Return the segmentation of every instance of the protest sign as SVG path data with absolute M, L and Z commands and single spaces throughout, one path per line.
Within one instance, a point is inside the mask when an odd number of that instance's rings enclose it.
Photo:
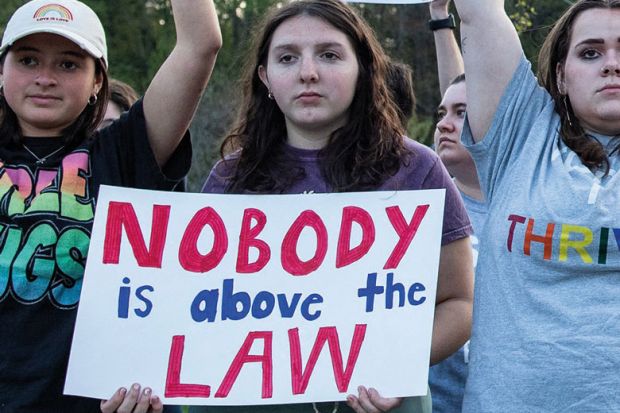
M 343 400 L 360 385 L 376 387 L 386 397 L 426 394 L 445 190 L 287 195 L 219 195 L 161 192 L 101 186 L 66 381 L 65 393 L 107 399 L 117 388 L 136 382 L 152 388 L 168 404 L 244 405 Z

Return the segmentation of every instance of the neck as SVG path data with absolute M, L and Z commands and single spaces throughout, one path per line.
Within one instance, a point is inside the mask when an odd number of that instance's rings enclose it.
M 471 198 L 482 202 L 484 198 L 480 185 L 475 165 L 470 165 L 470 166 L 458 168 L 459 167 L 454 167 L 449 170 L 450 174 L 454 177 L 454 183 L 460 191 Z
M 292 146 L 298 148 L 315 150 L 324 148 L 328 143 L 330 135 L 322 131 L 301 131 L 297 128 L 287 125 L 287 143 Z

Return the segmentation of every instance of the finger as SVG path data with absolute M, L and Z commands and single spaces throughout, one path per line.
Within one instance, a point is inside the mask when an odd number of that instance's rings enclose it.
M 364 413 L 364 411 L 359 402 L 359 400 L 356 396 L 352 395 L 348 395 L 346 401 L 348 406 L 353 409 L 356 413 Z
M 402 401 L 402 398 L 385 398 L 381 397 L 377 390 L 371 387 L 368 391 L 369 398 L 371 403 L 381 411 L 385 412 L 390 410 L 401 405 Z
M 359 402 L 364 412 L 371 413 L 379 413 L 382 411 L 378 407 L 374 405 L 372 401 L 370 400 L 370 396 L 367 389 L 363 386 L 358 386 L 358 392 Z
M 134 383 L 126 394 L 126 395 L 122 403 L 117 410 L 117 413 L 131 413 L 135 406 L 138 401 L 140 394 L 140 386 L 138 383 Z
M 133 410 L 133 413 L 148 413 L 150 406 L 151 392 L 152 393 L 151 389 L 147 387 L 143 390 L 138 399 L 136 405 Z
M 119 406 L 123 401 L 127 391 L 123 386 L 117 390 L 109 400 L 102 400 L 100 404 L 100 408 L 102 413 L 112 413 L 116 411 Z
M 154 395 L 151 395 L 150 401 L 151 407 L 151 413 L 163 413 L 163 404 L 158 396 Z

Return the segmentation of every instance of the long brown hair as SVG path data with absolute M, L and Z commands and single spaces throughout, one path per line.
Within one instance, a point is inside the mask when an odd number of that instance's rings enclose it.
M 349 108 L 350 117 L 347 124 L 332 133 L 326 147 L 322 149 L 322 174 L 333 191 L 372 189 L 397 172 L 402 163 L 405 153 L 398 113 L 386 83 L 388 59 L 370 27 L 351 7 L 338 0 L 300 0 L 272 10 L 255 33 L 251 56 L 242 79 L 243 99 L 236 122 L 221 146 L 221 156 L 240 150 L 234 174 L 231 178 L 228 191 L 282 192 L 296 180 L 303 178 L 303 170 L 291 164 L 284 155 L 284 144 L 287 136 L 284 115 L 275 102 L 268 98 L 268 90 L 258 77 L 258 66 L 267 64 L 268 53 L 274 31 L 286 20 L 299 15 L 305 15 L 319 18 L 341 31 L 348 37 L 357 55 L 359 73 L 354 98 Z
M 588 138 L 578 119 L 573 112 L 569 97 L 559 90 L 556 68 L 564 65 L 568 54 L 574 25 L 577 18 L 584 10 L 595 9 L 615 9 L 620 8 L 620 0 L 580 0 L 572 5 L 557 21 L 545 40 L 539 54 L 538 77 L 541 84 L 549 93 L 555 102 L 555 109 L 561 118 L 560 133 L 563 140 L 579 157 L 584 165 L 592 169 L 601 168 L 605 173 L 609 172 L 609 160 L 601 144 L 596 140 Z
M 73 149 L 85 139 L 92 136 L 105 114 L 108 97 L 108 79 L 106 69 L 104 63 L 99 59 L 95 59 L 95 76 L 101 75 L 103 80 L 102 85 L 97 94 L 97 101 L 92 105 L 87 105 L 73 123 L 63 130 L 62 137 L 66 150 Z M 13 144 L 19 144 L 23 137 L 16 114 L 10 107 L 5 98 L 3 93 L 0 93 L 0 145 Z M 3 65 L 9 49 L 7 49 L 0 58 L 0 65 Z

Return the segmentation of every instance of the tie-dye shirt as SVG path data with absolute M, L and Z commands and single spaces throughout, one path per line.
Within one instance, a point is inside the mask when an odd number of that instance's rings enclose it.
M 489 210 L 480 245 L 475 285 L 473 327 L 470 349 L 469 372 L 464 401 L 464 412 L 484 413 L 489 412 L 620 412 L 620 252 L 620 176 L 617 172 L 617 154 L 608 176 L 591 172 L 563 142 L 558 134 L 560 122 L 550 95 L 538 85 L 527 60 L 523 58 L 501 100 L 488 133 L 480 143 L 474 144 L 468 124 L 464 128 L 462 140 L 467 144 L 476 162 L 483 191 L 488 201 Z
M 62 149 L 55 153 L 62 145 L 59 138 L 24 138 L 26 146 L 36 157 L 20 144 L 2 146 L 0 152 L 0 412 L 99 412 L 99 400 L 62 396 L 67 361 L 89 244 L 98 188 L 102 184 L 152 189 L 171 189 L 188 171 L 191 158 L 191 146 L 187 135 L 162 172 L 158 166 L 148 143 L 141 101 L 118 121 L 71 150 Z M 53 152 L 43 163 L 36 161 Z M 100 333 L 106 334 L 103 325 Z

